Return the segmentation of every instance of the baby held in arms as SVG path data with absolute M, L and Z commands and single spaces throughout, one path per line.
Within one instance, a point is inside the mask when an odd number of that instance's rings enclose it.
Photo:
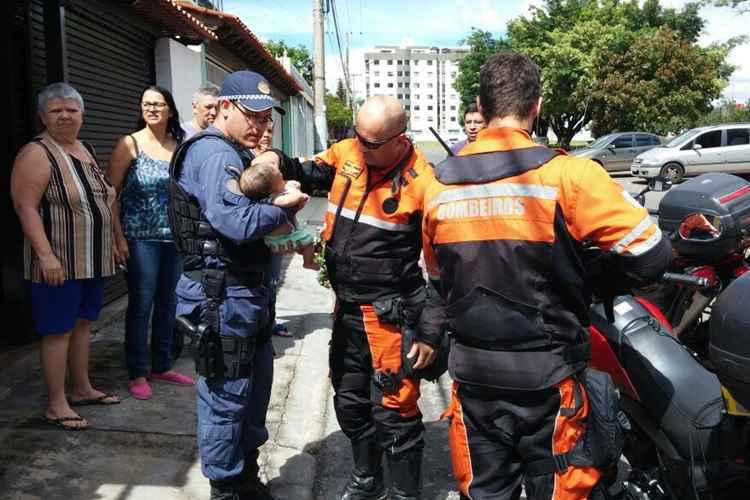
M 282 208 L 294 208 L 298 211 L 303 208 L 310 197 L 301 191 L 300 183 L 296 181 L 284 181 L 279 166 L 279 156 L 272 152 L 267 152 L 257 156 L 251 163 L 250 167 L 244 170 L 239 180 L 239 188 L 243 195 L 257 201 L 269 199 L 271 203 Z M 318 266 L 314 262 L 315 235 L 306 228 L 304 221 L 299 221 L 295 218 L 292 228 L 288 225 L 283 225 L 276 229 L 263 239 L 272 251 L 279 252 L 294 250 L 302 255 L 304 268 L 317 270 Z

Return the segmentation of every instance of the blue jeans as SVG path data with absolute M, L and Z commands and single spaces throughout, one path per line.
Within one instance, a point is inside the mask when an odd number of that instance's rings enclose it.
M 182 272 L 182 263 L 174 243 L 136 240 L 128 240 L 130 255 L 128 262 L 127 280 L 129 299 L 126 315 L 125 332 L 126 361 L 130 380 L 145 376 L 148 372 L 148 327 L 150 318 L 152 327 L 150 359 L 152 372 L 163 373 L 172 368 L 171 352 L 177 299 L 175 291 L 177 282 Z
M 279 254 L 272 254 L 270 262 L 269 270 L 265 275 L 264 280 L 264 284 L 268 290 L 269 294 L 269 308 L 274 319 L 274 326 L 275 324 L 275 311 L 276 299 L 280 277 L 283 255 Z

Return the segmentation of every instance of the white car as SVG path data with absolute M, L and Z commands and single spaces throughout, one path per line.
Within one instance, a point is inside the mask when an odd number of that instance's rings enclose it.
M 726 124 L 702 127 L 692 129 L 678 136 L 663 146 L 652 149 L 637 156 L 632 163 L 631 175 L 647 178 L 658 176 L 664 177 L 676 182 L 687 176 L 691 176 L 709 172 L 721 172 L 739 174 L 750 174 L 750 123 Z

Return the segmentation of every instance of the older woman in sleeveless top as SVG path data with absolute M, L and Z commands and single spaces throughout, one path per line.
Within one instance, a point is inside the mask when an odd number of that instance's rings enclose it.
M 173 153 L 183 138 L 183 131 L 172 95 L 162 87 L 149 87 L 141 96 L 141 115 L 135 133 L 120 138 L 110 159 L 109 176 L 120 197 L 119 207 L 121 224 L 115 226 L 117 251 L 127 257 L 127 278 L 129 297 L 125 328 L 125 347 L 130 394 L 137 399 L 150 399 L 153 393 L 147 378 L 184 386 L 193 385 L 193 379 L 172 369 L 173 362 L 171 358 L 176 302 L 175 287 L 182 271 L 180 258 L 173 240 L 168 222 L 167 209 L 169 198 L 169 164 Z M 149 319 L 151 323 L 151 346 L 149 357 L 148 342 Z
M 96 162 L 92 148 L 77 139 L 82 124 L 84 107 L 80 94 L 72 87 L 62 82 L 47 86 L 39 95 L 38 111 L 45 130 L 22 149 L 15 160 L 11 178 L 11 195 L 24 232 L 24 275 L 29 287 L 34 325 L 41 338 L 40 354 L 43 376 L 49 395 L 48 406 L 44 417 L 47 422 L 68 430 L 84 430 L 91 424 L 74 411 L 73 406 L 84 404 L 113 404 L 121 402 L 116 396 L 99 391 L 91 385 L 88 372 L 90 329 L 90 322 L 97 319 L 101 307 L 104 278 L 114 274 L 112 207 L 115 201 L 115 191 Z M 65 393 L 65 377 L 68 365 L 74 382 L 69 400 Z

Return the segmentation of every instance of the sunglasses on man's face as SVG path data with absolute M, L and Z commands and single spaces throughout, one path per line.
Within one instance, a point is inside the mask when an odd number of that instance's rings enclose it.
M 375 141 L 371 141 L 366 139 L 358 133 L 355 126 L 354 132 L 358 141 L 366 148 L 372 150 L 378 149 L 384 145 L 402 134 L 406 132 L 406 128 L 405 128 L 396 134 L 388 138 L 381 140 Z

